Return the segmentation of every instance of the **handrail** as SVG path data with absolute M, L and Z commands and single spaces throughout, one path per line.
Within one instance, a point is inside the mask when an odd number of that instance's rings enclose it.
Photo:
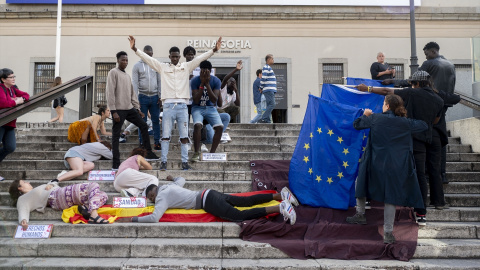
M 465 95 L 465 94 L 457 92 L 454 93 L 458 95 L 461 97 L 460 103 L 470 108 L 480 111 L 480 100 L 477 99 L 473 97 Z
M 81 119 L 91 115 L 92 108 L 93 86 L 93 76 L 81 76 L 67 82 L 39 93 L 30 97 L 30 99 L 26 102 L 17 106 L 8 108 L 0 109 L 0 127 L 19 117 L 37 108 L 42 106 L 46 103 L 49 102 L 79 88 L 80 88 L 79 111 L 79 118 Z

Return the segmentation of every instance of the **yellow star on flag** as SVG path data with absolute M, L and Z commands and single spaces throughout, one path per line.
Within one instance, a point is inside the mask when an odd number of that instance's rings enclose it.
M 303 160 L 307 163 L 309 160 L 310 159 L 306 156 L 305 155 Z
M 366 147 L 362 147 L 362 151 L 365 151 Z
M 332 130 L 329 129 L 329 132 L 326 134 L 329 134 L 331 136 L 334 134 Z
M 360 157 L 359 162 L 361 162 L 362 161 Z
M 328 182 L 330 184 L 333 182 L 332 177 L 328 177 L 327 183 Z
M 363 141 L 366 137 L 365 133 L 364 132 L 363 139 Z
M 342 137 L 338 137 L 338 140 L 337 141 L 341 144 L 343 141 Z
M 346 155 L 349 153 L 348 148 L 344 148 L 343 153 Z
M 304 147 L 307 151 L 310 147 L 308 143 L 307 143 L 306 142 Z
M 319 134 L 322 133 L 322 132 L 321 128 L 318 128 L 317 131 Z
M 313 133 L 310 133 L 310 138 L 313 138 Z
M 337 178 L 338 177 L 341 179 L 343 176 L 344 178 L 343 173 L 344 172 L 338 172 Z
M 343 165 L 341 166 L 344 166 L 346 168 L 349 166 L 347 161 L 343 161 Z
M 317 175 L 316 178 L 316 179 L 319 183 L 322 179 L 320 178 L 322 177 Z
M 309 171 L 310 175 L 314 172 L 313 171 L 312 168 L 309 168 L 308 173 Z

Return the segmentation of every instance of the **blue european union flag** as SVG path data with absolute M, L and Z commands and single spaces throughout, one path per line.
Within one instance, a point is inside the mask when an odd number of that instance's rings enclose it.
M 382 82 L 382 80 L 374 80 L 370 79 L 360 78 L 347 77 L 346 79 L 347 81 L 347 85 L 355 85 L 364 84 L 368 86 L 381 87 L 393 87 L 393 84 L 388 85 L 384 85 L 380 82 Z
M 366 137 L 364 132 L 353 129 L 353 121 L 364 113 L 361 109 L 323 99 L 315 96 L 309 95 L 308 105 L 298 140 L 290 163 L 289 184 L 292 190 L 302 204 L 318 207 L 325 207 L 339 209 L 345 209 L 355 205 L 355 180 L 357 176 L 359 160 L 364 149 L 362 145 Z
M 382 113 L 382 108 L 384 100 L 384 96 L 371 93 L 358 91 L 358 90 L 341 85 L 329 84 L 323 84 L 321 98 L 343 104 L 362 109 L 366 108 L 370 109 L 375 113 Z

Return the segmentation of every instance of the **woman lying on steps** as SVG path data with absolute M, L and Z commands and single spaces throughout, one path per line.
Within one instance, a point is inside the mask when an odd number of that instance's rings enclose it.
M 79 212 L 92 224 L 108 224 L 109 222 L 98 215 L 97 209 L 104 205 L 108 198 L 106 192 L 100 191 L 97 183 L 90 183 L 76 184 L 59 188 L 57 181 L 50 181 L 49 183 L 33 188 L 31 184 L 23 180 L 16 180 L 10 185 L 9 192 L 12 199 L 17 208 L 18 214 L 18 219 L 24 230 L 28 229 L 29 216 L 31 211 L 35 210 L 44 213 L 45 207 L 49 206 L 54 209 L 59 210 L 67 209 L 74 205 L 79 205 Z
M 158 222 L 166 210 L 171 208 L 188 209 L 202 209 L 208 213 L 226 220 L 237 222 L 263 217 L 269 214 L 276 213 L 281 213 L 285 220 L 289 219 L 292 226 L 296 220 L 296 214 L 292 205 L 298 205 L 298 201 L 287 187 L 283 188 L 281 193 L 273 194 L 260 194 L 244 197 L 224 194 L 211 189 L 206 189 L 202 191 L 193 191 L 183 188 L 186 180 L 182 177 L 177 177 L 167 176 L 167 180 L 174 182 L 170 184 L 159 186 L 153 184 L 148 186 L 146 190 L 147 198 L 155 203 L 154 213 L 141 217 L 134 217 L 120 220 L 120 222 L 136 222 L 149 223 Z M 272 200 L 284 200 L 278 205 L 269 207 L 255 208 L 242 211 L 235 208 L 235 206 L 242 207 L 247 207 L 268 202 Z

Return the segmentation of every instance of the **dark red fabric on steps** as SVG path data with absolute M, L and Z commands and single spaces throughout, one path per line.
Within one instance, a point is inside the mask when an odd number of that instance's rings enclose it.
M 397 207 L 394 229 L 394 233 L 397 243 L 387 245 L 383 243 L 383 204 L 373 202 L 372 209 L 366 211 L 368 225 L 354 225 L 345 223 L 346 217 L 351 216 L 355 213 L 355 209 L 351 207 L 348 211 L 323 208 L 316 208 L 305 206 L 296 207 L 297 217 L 295 225 L 291 226 L 288 221 L 283 221 L 283 216 L 279 215 L 275 217 L 245 221 L 240 223 L 241 229 L 240 237 L 245 240 L 264 243 L 268 243 L 284 252 L 291 257 L 299 259 L 318 258 L 347 259 L 369 260 L 376 259 L 393 259 L 407 261 L 413 257 L 417 244 L 418 228 L 411 208 Z M 256 164 L 251 168 L 259 173 L 253 175 L 261 175 L 262 181 L 267 182 L 272 186 L 281 187 L 286 180 L 277 178 L 288 170 L 289 161 L 251 161 Z M 279 184 L 274 183 L 278 180 Z

